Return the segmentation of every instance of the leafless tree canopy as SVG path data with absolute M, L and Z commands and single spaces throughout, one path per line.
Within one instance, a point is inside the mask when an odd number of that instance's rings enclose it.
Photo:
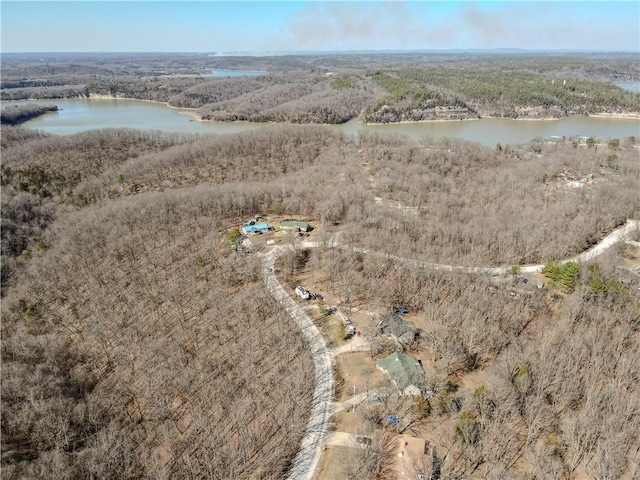
M 607 159 L 612 153 L 608 148 L 577 148 L 569 141 L 550 146 L 540 141 L 527 146 L 511 147 L 500 152 L 470 143 L 456 142 L 454 147 L 449 141 L 417 143 L 395 141 L 371 135 L 361 137 L 362 160 L 367 164 L 373 193 L 386 200 L 387 210 L 371 204 L 366 206 L 353 230 L 360 244 L 376 250 L 407 257 L 465 265 L 491 265 L 536 263 L 552 258 L 564 258 L 584 250 L 598 241 L 604 233 L 640 214 L 640 198 L 636 193 L 640 176 L 637 150 L 630 148 L 615 150 L 616 171 L 608 168 Z M 568 175 L 576 180 L 593 178 L 593 185 L 587 188 L 570 188 L 563 179 Z M 391 243 L 385 233 L 393 235 L 396 240 Z
M 640 70 L 637 57 L 630 54 L 611 54 L 606 58 L 587 55 L 492 55 L 408 53 L 403 55 L 370 54 L 258 57 L 211 57 L 204 55 L 113 55 L 96 57 L 70 54 L 55 56 L 3 55 L 2 100 L 103 96 L 123 97 L 164 102 L 176 107 L 195 108 L 203 118 L 225 121 L 239 120 L 265 122 L 340 124 L 354 118 L 373 123 L 443 119 L 465 119 L 488 115 L 509 118 L 556 118 L 579 114 L 638 112 L 640 105 L 637 95 L 612 85 L 612 81 L 637 78 Z M 209 76 L 213 69 L 257 70 L 266 73 L 260 76 Z
M 348 282 L 353 305 L 377 302 L 383 305 L 406 305 L 422 320 L 420 342 L 414 349 L 432 357 L 435 374 L 429 381 L 430 396 L 423 407 L 417 410 L 415 403 L 385 397 L 384 404 L 360 406 L 361 420 L 371 427 L 384 428 L 383 416 L 393 411 L 402 418 L 401 429 L 427 422 L 437 440 L 435 456 L 427 471 L 441 478 L 621 478 L 637 470 L 639 436 L 640 392 L 636 371 L 640 368 L 640 312 L 638 308 L 638 280 L 623 288 L 618 270 L 607 264 L 607 258 L 583 268 L 575 295 L 564 297 L 542 288 L 511 295 L 481 277 L 408 268 L 387 259 L 356 255 L 346 250 L 314 251 L 315 261 L 339 294 L 343 294 Z M 358 455 L 352 468 L 353 478 L 367 466 L 374 469 L 373 451 Z M 612 288 L 605 294 L 596 278 L 606 278 Z M 463 377 L 477 379 L 466 386 L 460 382 Z M 384 478 L 371 474 L 368 478 Z
M 230 254 L 218 237 L 219 216 L 213 214 L 206 198 L 214 198 L 216 191 L 165 195 L 146 195 L 70 214 L 57 222 L 49 237 L 52 247 L 32 259 L 3 306 L 3 468 L 8 477 L 45 478 L 54 474 L 77 478 L 147 477 L 152 478 L 282 478 L 297 450 L 306 421 L 313 384 L 313 365 L 298 333 L 262 288 L 259 266 L 251 259 Z
M 316 248 L 294 269 L 313 268 L 353 305 L 372 301 L 384 306 L 405 305 L 422 320 L 418 349 L 431 355 L 437 368 L 433 397 L 421 410 L 420 422 L 442 420 L 435 464 L 443 478 L 525 478 L 619 478 L 638 466 L 638 326 L 638 287 L 605 257 L 581 268 L 572 295 L 538 288 L 512 295 L 483 276 L 435 271 L 397 258 L 466 265 L 512 265 L 566 257 L 584 250 L 629 218 L 638 218 L 640 169 L 633 139 L 584 145 L 534 143 L 493 150 L 459 141 L 413 142 L 403 138 L 368 135 L 353 139 L 325 127 L 291 125 L 226 136 L 175 135 L 127 130 L 101 130 L 65 137 L 49 136 L 15 127 L 2 128 L 2 469 L 8 478 L 141 478 L 283 478 L 289 470 L 306 426 L 313 390 L 313 365 L 300 334 L 263 288 L 259 258 L 233 253 L 226 241 L 227 231 L 256 212 L 307 217 L 331 234 L 340 228 L 341 248 Z M 384 440 L 354 465 L 353 478 L 389 472 Z M 460 388 L 461 376 L 479 373 L 474 388 Z M 585 186 L 569 189 L 569 175 Z

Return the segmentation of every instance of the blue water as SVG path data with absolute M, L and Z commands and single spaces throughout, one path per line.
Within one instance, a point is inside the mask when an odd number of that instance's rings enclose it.
M 614 84 L 625 90 L 627 90 L 636 93 L 640 93 L 640 81 L 633 81 L 629 82 L 617 82 Z
M 556 120 L 517 120 L 488 118 L 470 121 L 452 121 L 374 125 L 364 125 L 354 120 L 342 125 L 328 127 L 355 136 L 361 131 L 366 130 L 373 132 L 399 134 L 414 138 L 430 137 L 437 138 L 449 137 L 470 140 L 493 148 L 499 141 L 502 145 L 528 142 L 537 137 L 546 138 L 553 136 L 592 136 L 597 139 L 640 137 L 640 119 L 575 116 Z M 231 133 L 264 127 L 269 124 L 242 122 L 230 122 L 198 121 L 193 118 L 194 110 L 170 108 L 162 104 L 133 100 L 117 99 L 51 99 L 25 102 L 2 102 L 3 106 L 20 103 L 33 103 L 55 105 L 62 109 L 25 122 L 24 126 L 54 134 L 67 135 L 87 130 L 105 128 L 135 128 L 187 133 Z

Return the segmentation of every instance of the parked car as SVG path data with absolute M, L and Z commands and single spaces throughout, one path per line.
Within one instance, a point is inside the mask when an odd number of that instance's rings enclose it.
M 302 299 L 307 300 L 310 298 L 310 294 L 305 288 L 301 286 L 297 286 L 295 289 L 295 293 L 302 298 Z
M 402 307 L 395 307 L 394 310 L 395 313 L 402 314 L 407 314 L 408 312 L 408 310 Z

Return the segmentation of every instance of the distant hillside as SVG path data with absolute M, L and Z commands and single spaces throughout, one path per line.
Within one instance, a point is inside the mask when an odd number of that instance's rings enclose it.
M 420 53 L 385 52 L 379 53 L 301 55 L 295 56 L 226 57 L 149 55 L 139 56 L 114 55 L 99 61 L 84 55 L 75 62 L 63 56 L 43 65 L 28 56 L 10 56 L 3 64 L 2 99 L 55 98 L 101 95 L 158 101 L 178 107 L 196 108 L 201 118 L 222 121 L 339 124 L 355 118 L 371 123 L 474 118 L 485 116 L 513 118 L 557 118 L 571 115 L 640 113 L 640 95 L 617 88 L 612 82 L 640 78 L 640 64 L 637 58 L 625 54 L 543 53 L 530 52 L 503 54 L 440 52 Z M 216 68 L 267 71 L 268 75 L 256 77 L 207 78 L 203 76 Z

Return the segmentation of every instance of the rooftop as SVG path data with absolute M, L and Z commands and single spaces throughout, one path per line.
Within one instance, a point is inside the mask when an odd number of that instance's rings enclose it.
M 395 352 L 384 358 L 377 360 L 376 363 L 379 368 L 387 373 L 401 391 L 412 385 L 418 386 L 423 382 L 425 375 L 421 364 L 419 360 L 413 357 L 399 353 Z
M 396 313 L 388 313 L 381 316 L 379 325 L 378 327 L 381 333 L 392 335 L 403 346 L 409 345 L 415 341 L 419 333 L 414 323 L 403 319 Z

